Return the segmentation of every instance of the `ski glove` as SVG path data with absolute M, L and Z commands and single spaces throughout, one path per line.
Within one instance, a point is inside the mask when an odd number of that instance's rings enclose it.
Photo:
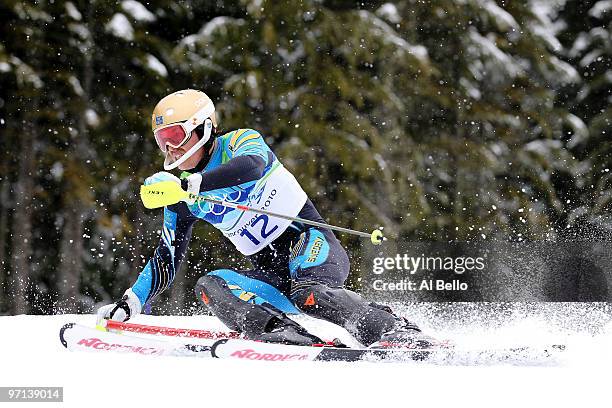
M 159 182 L 168 181 L 172 181 L 178 184 L 184 190 L 190 193 L 195 196 L 199 195 L 200 190 L 200 186 L 202 179 L 202 175 L 199 173 L 195 173 L 187 177 L 181 181 L 179 178 L 168 172 L 162 171 L 164 172 L 158 172 L 144 180 L 144 185 L 151 185 Z M 195 202 L 195 198 L 181 200 L 192 206 Z
M 142 308 L 140 301 L 135 293 L 134 293 L 131 288 L 126 290 L 122 298 L 118 302 L 104 306 L 98 309 L 97 314 L 97 319 L 96 324 L 99 325 L 105 320 L 111 320 L 123 322 L 140 313 Z

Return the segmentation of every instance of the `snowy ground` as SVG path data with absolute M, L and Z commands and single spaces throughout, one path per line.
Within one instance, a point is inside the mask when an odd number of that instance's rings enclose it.
M 47 403 L 42 406 L 103 407 L 193 406 L 208 407 L 258 406 L 317 407 L 453 406 L 596 407 L 609 405 L 609 370 L 612 365 L 612 307 L 606 304 L 432 304 L 411 305 L 403 310 L 432 334 L 473 348 L 496 345 L 564 343 L 569 347 L 562 360 L 547 366 L 518 365 L 444 366 L 420 363 L 365 363 L 279 362 L 217 360 L 173 357 L 151 357 L 117 354 L 70 353 L 59 343 L 58 330 L 64 323 L 73 321 L 93 325 L 94 319 L 92 315 L 22 316 L 0 317 L 2 340 L 0 351 L 0 386 L 64 386 L 64 403 Z M 133 322 L 191 328 L 224 329 L 216 319 L 206 316 L 184 317 L 140 316 Z M 346 332 L 327 323 L 300 316 L 299 321 L 321 336 L 350 340 Z

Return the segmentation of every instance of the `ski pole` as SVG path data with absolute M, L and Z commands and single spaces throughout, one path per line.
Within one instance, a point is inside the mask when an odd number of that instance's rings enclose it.
M 203 201 L 244 211 L 248 211 L 288 220 L 295 221 L 305 224 L 329 229 L 351 234 L 369 239 L 375 245 L 380 245 L 383 241 L 388 239 L 383 234 L 381 229 L 375 229 L 370 233 L 363 232 L 319 222 L 305 219 L 298 217 L 293 217 L 261 209 L 259 209 L 221 200 L 212 199 L 207 197 L 197 195 L 184 191 L 175 181 L 162 181 L 149 185 L 142 185 L 140 189 L 140 196 L 146 208 L 158 208 L 176 203 L 182 200 L 188 200 Z

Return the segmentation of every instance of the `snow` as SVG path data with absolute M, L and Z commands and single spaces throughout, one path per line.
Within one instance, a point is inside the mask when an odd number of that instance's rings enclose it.
M 246 82 L 250 89 L 255 91 L 258 88 L 256 75 L 252 72 L 249 72 L 246 77 Z
M 91 34 L 87 27 L 83 24 L 79 23 L 69 23 L 68 26 L 69 30 L 73 32 L 79 36 L 82 40 L 87 40 L 91 39 Z M 84 53 L 88 52 L 88 48 L 84 47 L 80 49 Z
M 87 124 L 91 127 L 96 127 L 100 124 L 100 120 L 99 116 L 96 111 L 90 108 L 88 108 L 85 112 L 85 117 Z
M 106 26 L 106 30 L 117 37 L 121 38 L 127 41 L 132 41 L 134 38 L 134 32 L 133 28 L 125 15 L 120 13 L 116 13 L 109 22 Z
M 243 25 L 245 20 L 232 18 L 230 17 L 220 16 L 212 19 L 201 28 L 199 35 L 205 38 L 210 37 L 215 31 L 220 30 L 226 30 L 220 32 L 223 34 L 227 33 L 227 25 Z
M 293 65 L 306 55 L 304 45 L 300 42 L 295 48 L 295 49 L 291 52 L 284 48 L 280 47 L 277 50 L 278 55 L 281 57 L 287 66 Z
M 583 51 L 590 45 L 591 41 L 587 33 L 582 32 L 578 34 L 578 35 L 568 54 L 571 58 L 575 58 L 577 56 Z
M 359 13 L 360 18 L 378 32 L 384 40 L 388 43 L 394 44 L 399 49 L 415 56 L 420 62 L 425 63 L 429 62 L 428 52 L 425 46 L 411 44 L 399 36 L 396 31 L 385 22 L 373 14 L 362 9 Z
M 262 7 L 263 1 L 264 0 L 248 0 L 243 3 L 246 3 L 247 12 L 254 15 L 258 15 L 265 9 Z
M 603 51 L 599 49 L 595 49 L 587 54 L 581 59 L 579 63 L 581 67 L 585 68 L 587 67 L 603 54 Z
M 482 96 L 480 90 L 466 78 L 462 77 L 461 79 L 460 77 L 460 82 L 461 86 L 465 89 L 468 95 L 472 98 L 476 100 L 480 100 L 481 96 Z
M 18 15 L 19 19 L 24 20 L 28 20 L 39 21 L 48 23 L 52 22 L 54 18 L 49 14 L 44 11 L 40 8 L 36 7 L 32 7 L 27 4 L 23 2 L 15 2 L 12 8 L 14 12 Z
M 379 167 L 383 170 L 387 169 L 389 167 L 384 159 L 379 153 L 375 153 L 373 156 Z
M 524 151 L 538 154 L 544 157 L 550 157 L 554 156 L 554 152 L 562 148 L 562 142 L 558 140 L 535 140 L 528 143 L 523 147 Z
M 479 54 L 488 57 L 488 59 L 504 70 L 513 78 L 523 72 L 522 67 L 509 55 L 505 53 L 497 47 L 493 40 L 480 34 L 479 32 L 474 29 L 470 29 L 469 33 L 469 37 L 472 42 L 477 48 Z M 474 67 L 474 63 L 470 68 L 474 71 L 479 71 L 478 67 Z
M 123 10 L 131 16 L 137 21 L 144 22 L 152 22 L 156 21 L 156 16 L 152 13 L 143 5 L 139 2 L 134 0 L 124 0 L 121 4 Z
M 561 60 L 554 56 L 550 56 L 550 62 L 555 72 L 556 80 L 562 83 L 572 83 L 579 82 L 580 76 L 576 69 L 571 65 L 566 62 Z
M 81 96 L 84 94 L 84 90 L 81 85 L 80 81 L 74 75 L 70 75 L 68 79 L 69 84 L 72 86 L 73 90 L 76 95 Z
M 542 0 L 531 0 L 531 8 L 538 21 L 529 25 L 533 34 L 538 37 L 547 44 L 550 49 L 556 52 L 560 52 L 563 48 L 556 35 L 563 26 L 563 22 L 555 19 L 555 15 L 559 6 L 558 1 Z
M 376 12 L 377 15 L 381 17 L 394 24 L 397 24 L 401 22 L 401 17 L 395 5 L 391 3 L 385 3 L 379 7 L 379 8 Z
M 511 30 L 519 31 L 520 27 L 519 25 L 512 15 L 502 8 L 497 5 L 494 1 L 490 0 L 480 1 L 482 6 L 494 19 L 496 24 L 501 30 L 506 31 Z
M 79 21 L 83 18 L 81 14 L 73 3 L 69 1 L 65 3 L 65 6 L 67 14 L 73 19 L 77 21 Z
M 10 56 L 10 62 L 15 68 L 15 72 L 17 77 L 18 83 L 29 83 L 37 89 L 43 88 L 44 83 L 40 77 L 31 67 L 16 56 Z
M 64 168 L 62 163 L 58 161 L 51 166 L 50 171 L 51 174 L 54 178 L 57 181 L 61 180 L 62 177 L 64 173 Z
M 599 19 L 602 19 L 603 15 L 612 11 L 612 0 L 602 0 L 598 2 L 589 10 L 588 14 L 592 17 Z
M 50 407 L 167 406 L 234 406 L 241 402 L 269 407 L 299 408 L 320 406 L 365 407 L 403 406 L 502 407 L 553 407 L 604 406 L 607 400 L 608 376 L 604 374 L 612 362 L 609 344 L 612 337 L 611 312 L 607 304 L 532 304 L 422 303 L 403 308 L 402 312 L 420 323 L 426 331 L 440 337 L 474 345 L 503 343 L 508 344 L 561 341 L 568 345 L 567 360 L 553 366 L 442 366 L 420 363 L 349 363 L 244 361 L 67 352 L 60 344 L 58 334 L 60 327 L 69 321 L 93 325 L 93 315 L 21 316 L 0 316 L 0 330 L 3 334 L 0 356 L 4 369 L 0 371 L 0 383 L 4 386 L 64 386 L 64 402 L 45 405 Z M 207 316 L 180 317 L 160 316 L 138 316 L 133 321 L 139 323 L 218 330 L 225 328 L 217 319 Z M 314 332 L 347 339 L 348 333 L 328 323 L 300 316 L 297 320 Z
M 560 52 L 563 48 L 560 42 L 550 30 L 546 27 L 539 25 L 533 25 L 532 28 L 533 33 L 546 43 L 550 49 L 556 52 Z
M 574 148 L 587 139 L 589 134 L 588 128 L 584 121 L 575 115 L 568 113 L 565 118 L 568 123 L 572 128 L 574 132 L 574 134 L 568 143 L 568 148 Z
M 167 77 L 168 73 L 167 69 L 163 63 L 158 59 L 154 56 L 150 54 L 147 54 L 146 64 L 149 69 L 155 72 L 160 76 L 165 77 Z

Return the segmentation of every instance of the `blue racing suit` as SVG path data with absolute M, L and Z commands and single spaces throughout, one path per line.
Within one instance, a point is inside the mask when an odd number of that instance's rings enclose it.
M 275 218 L 201 201 L 191 205 L 181 202 L 164 208 L 164 220 L 160 242 L 132 288 L 142 305 L 148 303 L 172 284 L 188 246 L 194 222 L 200 219 L 209 222 L 223 233 L 253 263 L 253 270 L 220 269 L 209 273 L 224 280 L 235 296 L 253 304 L 269 303 L 286 313 L 299 313 L 290 298 L 292 287 L 318 283 L 333 287 L 341 287 L 349 274 L 348 256 L 331 230 Z M 293 176 L 285 169 L 257 131 L 250 129 L 239 129 L 220 136 L 216 140 L 208 163 L 196 169 L 202 176 L 199 195 L 268 210 L 315 221 L 324 222 Z

